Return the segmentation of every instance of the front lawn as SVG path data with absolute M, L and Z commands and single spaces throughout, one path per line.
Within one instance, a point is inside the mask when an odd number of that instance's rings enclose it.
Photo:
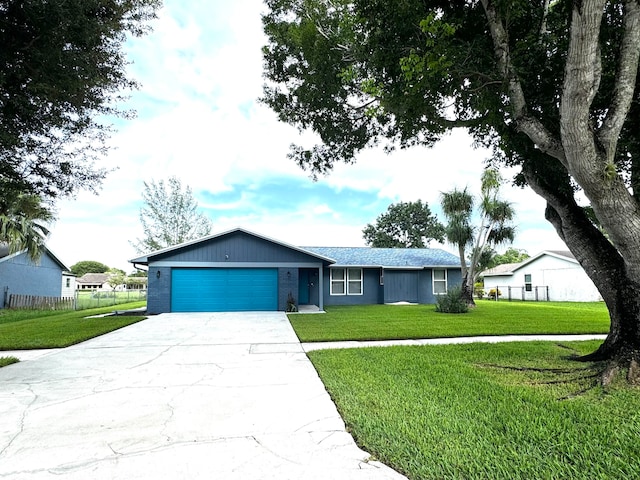
M 135 303 L 81 311 L 42 311 L 20 310 L 0 310 L 0 350 L 21 350 L 64 347 L 75 344 L 126 326 L 144 319 L 144 316 L 113 316 L 93 318 L 83 318 L 87 316 L 103 314 L 119 310 L 133 309 L 144 306 L 146 302 Z
M 326 314 L 291 314 L 289 318 L 301 342 L 365 340 L 407 339 L 491 335 L 524 334 L 604 334 L 608 332 L 610 322 L 608 312 L 604 303 L 524 302 L 493 301 L 477 301 L 477 307 L 464 314 L 450 314 L 436 313 L 434 305 L 378 305 L 356 306 L 331 306 L 325 308 Z
M 357 443 L 376 458 L 413 479 L 483 478 L 500 479 L 567 478 L 576 479 L 613 478 L 640 478 L 640 395 L 637 389 L 619 385 L 603 390 L 593 377 L 601 366 L 597 364 L 584 364 L 568 360 L 568 354 L 583 354 L 595 350 L 600 342 L 573 342 L 560 345 L 550 342 L 399 347 L 315 351 L 308 354 Z

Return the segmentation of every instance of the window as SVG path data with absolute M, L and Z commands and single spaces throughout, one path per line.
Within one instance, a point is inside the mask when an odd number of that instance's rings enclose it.
M 532 291 L 532 275 L 530 274 L 526 274 L 524 275 L 525 287 L 525 291 L 530 292 Z
M 70 288 L 71 282 L 70 283 L 70 278 L 66 278 L 66 288 Z
M 363 274 L 361 268 L 332 268 L 330 271 L 330 295 L 362 295 L 363 291 Z
M 433 291 L 434 295 L 447 294 L 447 270 L 443 269 L 435 269 L 432 271 L 433 279 Z
M 331 279 L 330 293 L 332 295 L 345 295 L 346 291 L 345 286 L 345 269 L 330 269 L 330 275 Z
M 363 281 L 362 269 L 356 268 L 348 268 L 348 282 L 347 295 L 362 295 L 363 287 L 362 289 Z

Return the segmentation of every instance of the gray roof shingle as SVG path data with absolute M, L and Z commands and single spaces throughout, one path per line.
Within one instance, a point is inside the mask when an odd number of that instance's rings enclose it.
M 336 266 L 380 267 L 395 268 L 405 267 L 409 268 L 440 267 L 460 267 L 460 261 L 458 257 L 441 249 L 381 248 L 359 247 L 300 247 L 304 250 L 330 258 L 336 261 Z

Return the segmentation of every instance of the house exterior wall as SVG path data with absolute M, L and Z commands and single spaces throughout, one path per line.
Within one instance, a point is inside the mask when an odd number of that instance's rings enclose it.
M 524 291 L 524 300 L 536 300 L 535 287 L 548 287 L 548 300 L 557 301 L 589 302 L 602 300 L 598 290 L 579 264 L 548 255 L 544 255 L 539 258 L 515 270 L 512 275 L 489 276 L 484 279 L 484 291 L 499 287 L 503 298 L 507 298 L 507 288 L 512 286 L 512 298 L 520 299 L 525 286 L 525 275 L 531 275 L 532 291 Z M 539 298 L 546 299 L 546 292 L 539 292 Z
M 147 308 L 147 313 L 152 314 L 157 314 L 171 311 L 171 267 L 156 267 L 150 264 L 148 272 Z M 158 271 L 160 274 L 158 277 Z
M 363 280 L 362 295 L 331 295 L 330 282 L 330 268 L 326 268 L 324 271 L 323 285 L 324 297 L 324 305 L 362 305 L 383 303 L 383 288 L 380 284 L 380 268 L 363 268 Z
M 198 244 L 155 257 L 149 265 L 148 282 L 147 313 L 154 314 L 171 311 L 171 271 L 175 267 L 220 268 L 278 268 L 278 310 L 285 311 L 287 304 L 287 299 L 290 292 L 297 302 L 299 283 L 298 271 L 302 267 L 319 269 L 323 265 L 317 258 L 260 238 L 250 236 L 239 232 L 219 237 L 207 242 Z M 156 277 L 160 270 L 160 278 Z
M 62 273 L 62 278 L 61 297 L 64 298 L 74 297 L 76 289 L 76 279 L 75 275 L 71 275 Z
M 172 270 L 178 268 L 228 269 L 241 268 L 272 268 L 278 271 L 277 310 L 286 310 L 289 293 L 299 305 L 301 293 L 306 303 L 318 305 L 352 305 L 381 304 L 386 302 L 407 301 L 415 303 L 435 303 L 431 269 L 411 270 L 385 270 L 385 285 L 380 284 L 381 267 L 362 267 L 362 293 L 349 295 L 331 295 L 331 281 L 329 261 L 285 245 L 240 231 L 235 231 L 228 234 L 203 240 L 194 244 L 175 248 L 164 253 L 154 254 L 145 259 L 149 266 L 147 308 L 148 313 L 153 314 L 171 311 Z M 460 282 L 460 267 L 447 268 L 449 286 Z
M 290 292 L 296 302 L 299 302 L 297 297 L 299 277 L 297 268 L 278 268 L 278 310 L 282 311 L 286 310 L 287 304 L 287 299 Z
M 0 287 L 3 297 L 0 303 L 0 308 L 4 308 L 4 300 L 8 300 L 10 294 L 14 294 L 53 297 L 61 297 L 62 287 L 62 268 L 45 251 L 38 264 L 32 263 L 25 252 L 0 263 Z
M 413 270 L 409 271 L 405 270 L 390 270 L 386 269 L 384 273 L 384 303 L 393 303 L 400 302 L 419 303 L 420 278 L 422 271 Z
M 269 241 L 239 232 L 235 232 L 225 236 L 212 239 L 211 241 L 193 245 L 161 255 L 154 256 L 153 262 L 168 262 L 177 263 L 182 262 L 206 264 L 216 263 L 219 267 L 223 263 L 233 264 L 239 262 L 246 263 L 300 263 L 311 262 L 318 263 L 318 259 L 302 252 L 287 248 Z

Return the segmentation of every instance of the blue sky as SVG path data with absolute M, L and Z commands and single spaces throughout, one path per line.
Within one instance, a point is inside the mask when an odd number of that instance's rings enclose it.
M 110 142 L 112 148 L 101 165 L 113 169 L 97 196 L 83 191 L 76 198 L 61 202 L 48 246 L 69 266 L 81 260 L 95 260 L 129 271 L 133 270 L 127 260 L 138 255 L 128 242 L 143 235 L 138 218 L 144 181 L 165 179 L 174 175 L 191 187 L 201 208 L 212 220 L 216 234 L 239 226 L 293 245 L 364 246 L 361 233 L 364 226 L 385 211 L 392 202 L 421 200 L 428 202 L 433 211 L 443 220 L 438 204 L 440 193 L 458 187 L 477 191 L 484 161 L 491 153 L 473 148 L 465 131 L 454 132 L 431 149 L 418 148 L 386 154 L 381 150 L 363 151 L 355 165 L 338 165 L 330 175 L 314 182 L 287 157 L 290 143 L 313 145 L 315 136 L 278 122 L 274 113 L 258 102 L 263 85 L 261 47 L 265 44 L 260 17 L 265 8 L 260 0 L 236 0 L 229 2 L 202 0 L 166 0 L 150 35 L 127 42 L 130 75 L 140 83 L 140 89 L 133 92 L 125 106 L 137 110 L 137 119 L 114 122 L 117 129 Z M 544 202 L 531 191 L 506 186 L 503 194 L 516 208 L 518 234 L 513 247 L 526 249 L 532 255 L 542 250 L 566 248 L 544 217 Z M 431 245 L 453 251 L 451 245 Z

